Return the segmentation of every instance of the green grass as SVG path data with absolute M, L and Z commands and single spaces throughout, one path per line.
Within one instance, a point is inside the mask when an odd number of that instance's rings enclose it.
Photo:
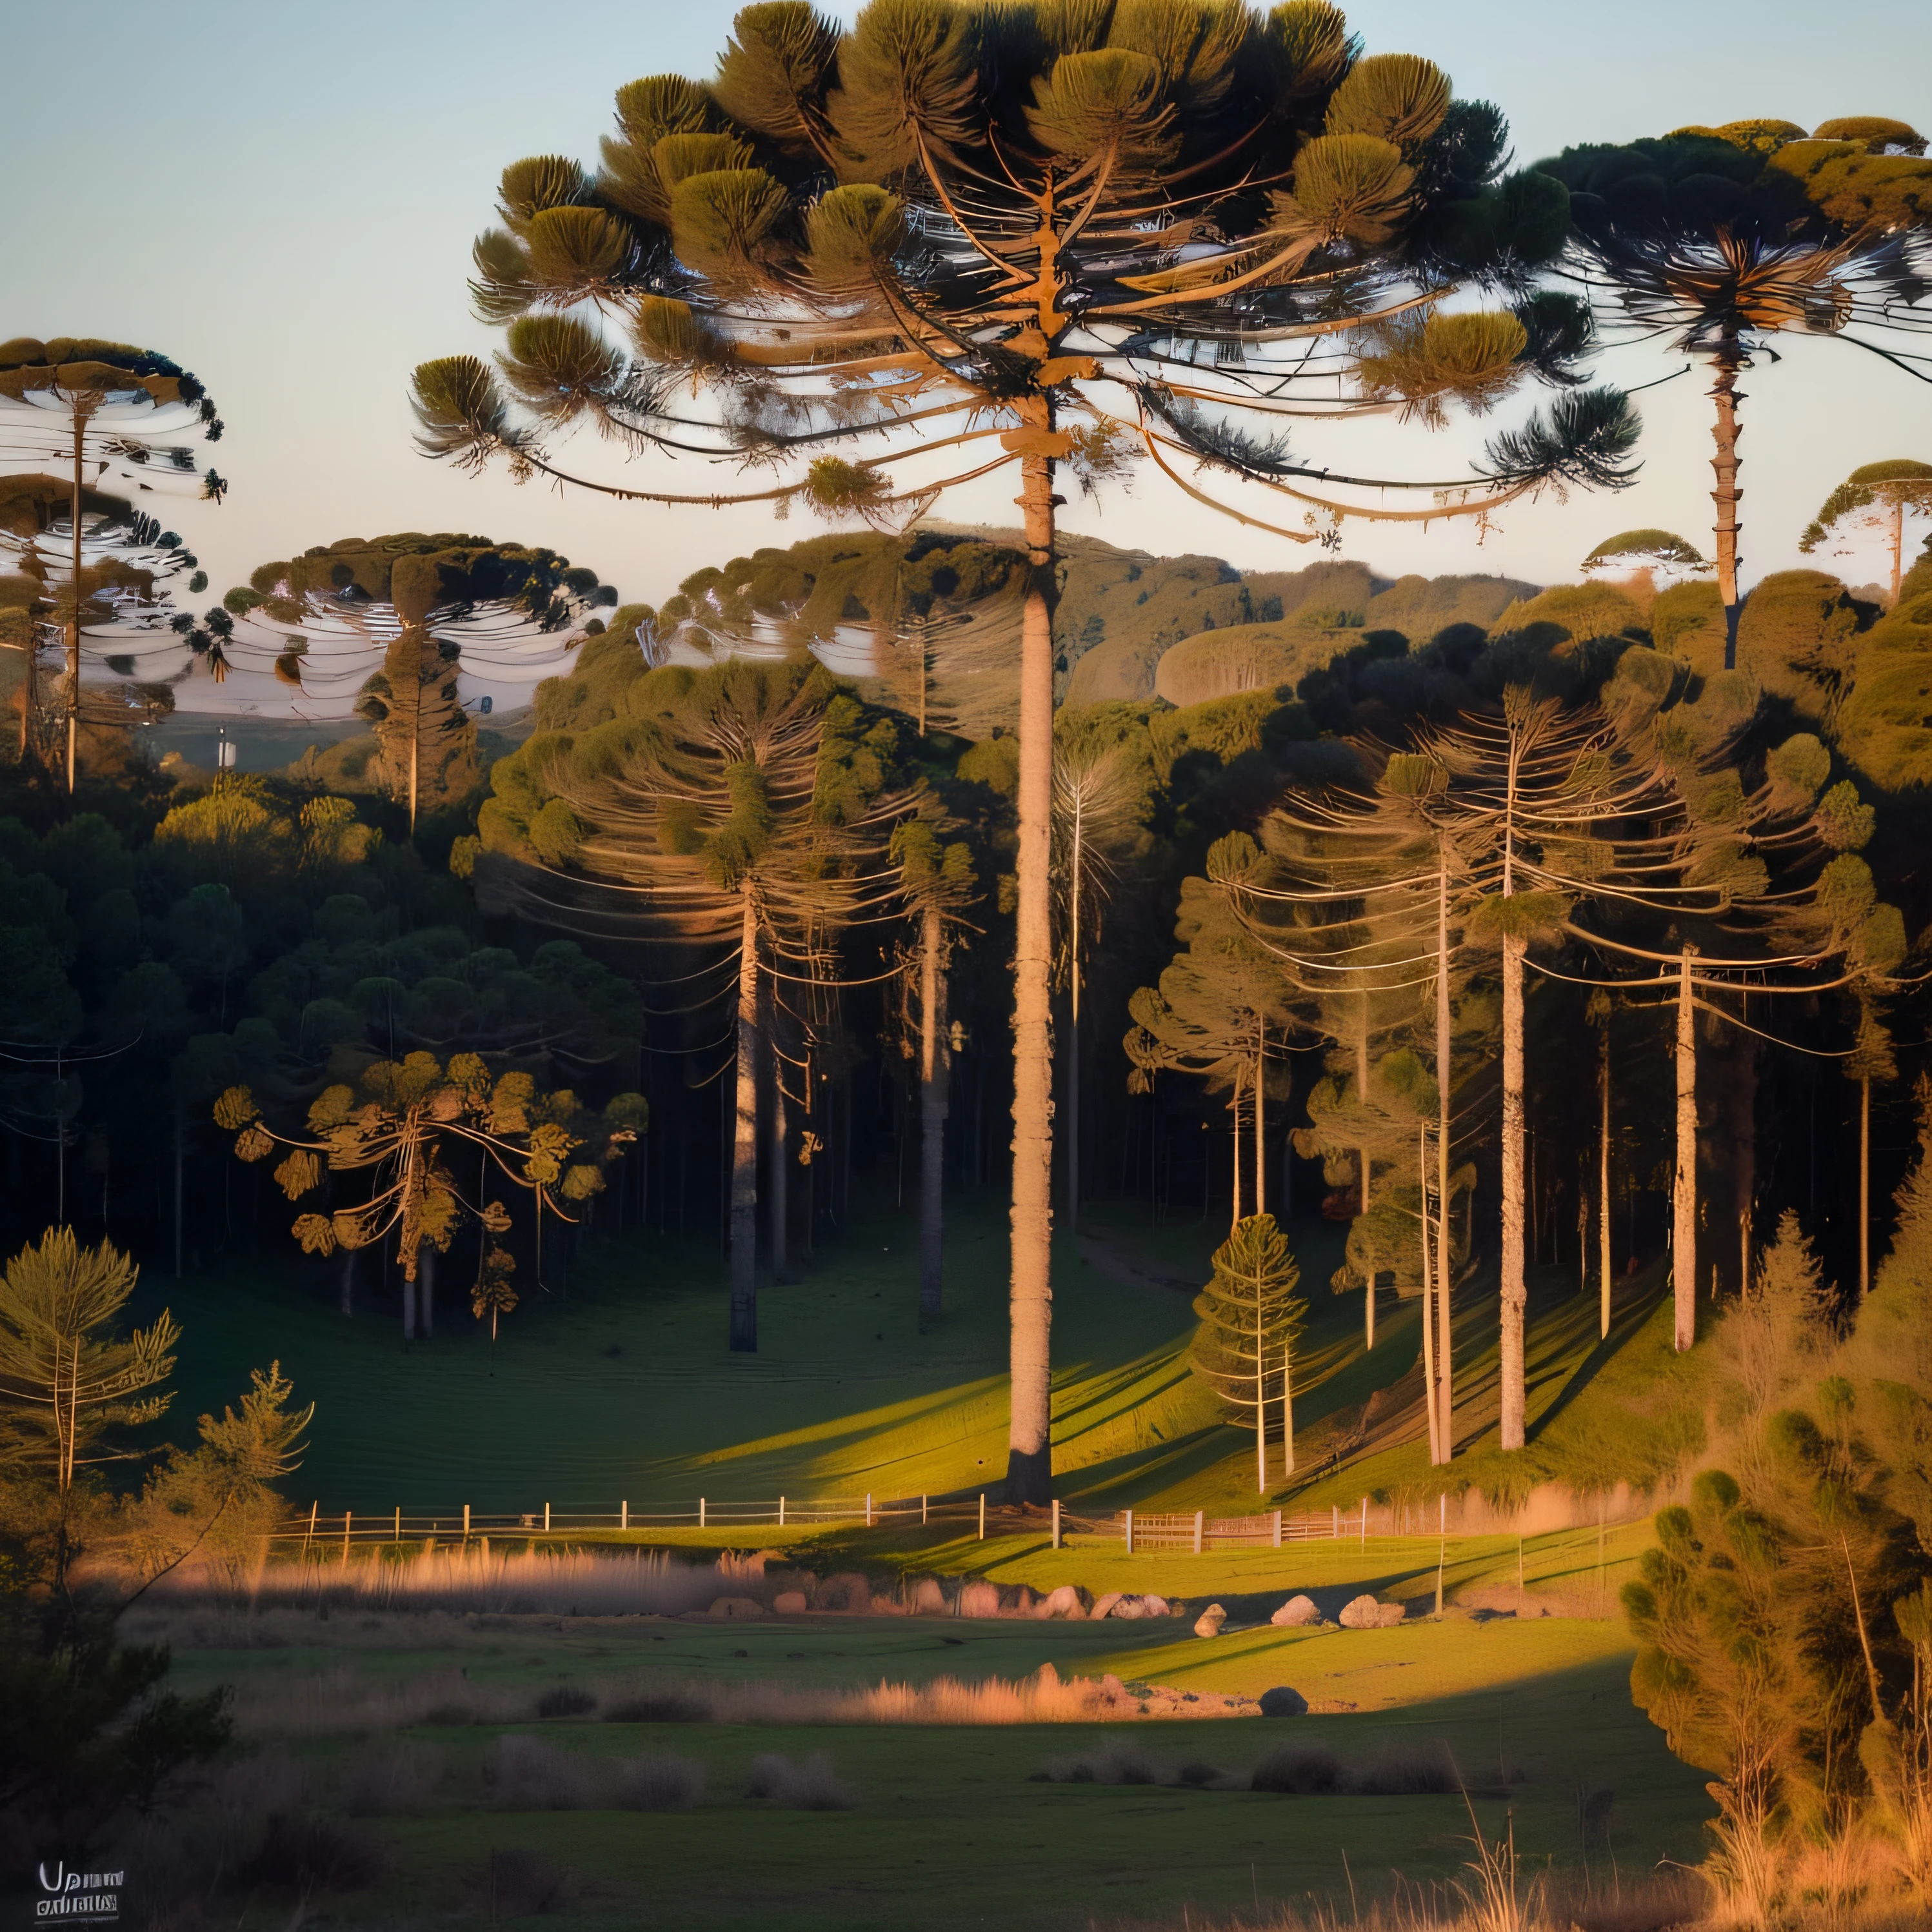
M 663 1750 L 705 1766 L 707 1798 L 690 1814 L 508 1814 L 462 1804 L 376 1826 L 392 1850 L 392 1875 L 376 1893 L 343 1902 L 350 1919 L 474 1906 L 491 1849 L 533 1850 L 578 1873 L 584 1891 L 572 1916 L 586 1924 L 734 1928 L 775 1918 L 804 1932 L 859 1926 L 1058 1928 L 1345 1894 L 1351 1877 L 1364 1894 L 1461 1876 L 1471 1826 L 1458 1798 L 1289 1798 L 1231 1790 L 1038 1783 L 1046 1760 L 1103 1745 L 1121 1726 L 640 1726 L 576 1720 L 517 1726 L 568 1748 L 610 1755 Z M 1418 1624 L 1387 1632 L 1256 1632 L 1146 1643 L 1149 1626 L 946 1623 L 836 1618 L 729 1627 L 640 1618 L 452 1620 L 443 1642 L 386 1648 L 381 1632 L 274 1648 L 178 1653 L 182 1684 L 272 1683 L 348 1664 L 374 1678 L 460 1667 L 476 1682 L 537 1690 L 652 1666 L 686 1674 L 823 1684 L 1026 1674 L 1050 1660 L 1064 1676 L 1105 1671 L 1206 1692 L 1292 1683 L 1313 1700 L 1357 1708 L 1301 1719 L 1145 1722 L 1130 1733 L 1159 1762 L 1204 1761 L 1238 1780 L 1282 1738 L 1320 1738 L 1345 1757 L 1368 1755 L 1384 1741 L 1442 1740 L 1471 1786 L 1485 1833 L 1510 1825 L 1532 1864 L 1576 1863 L 1577 1786 L 1614 1790 L 1612 1849 L 1624 1874 L 1698 1852 L 1700 1786 L 1628 1700 L 1628 1645 L 1613 1625 L 1570 1622 Z M 860 1802 L 850 1813 L 808 1815 L 772 1809 L 742 1796 L 751 1758 L 774 1750 L 796 1759 L 824 1750 Z M 422 1727 L 415 1736 L 447 1749 L 458 1772 L 474 1772 L 497 1733 L 492 1727 Z M 330 1738 L 297 1747 L 320 1768 L 356 1743 Z

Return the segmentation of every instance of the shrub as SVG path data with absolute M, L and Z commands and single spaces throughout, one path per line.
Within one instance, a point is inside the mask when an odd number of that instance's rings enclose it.
M 366 1888 L 381 1875 L 384 1864 L 380 1846 L 368 1834 L 336 1819 L 314 1813 L 278 1813 L 269 1818 L 260 1846 L 243 1870 L 248 1882 L 303 1892 L 350 1892 Z
M 1172 1783 L 1175 1776 L 1171 1768 L 1156 1762 L 1135 1742 L 1112 1739 L 1097 1750 L 1048 1760 L 1045 1775 L 1049 1781 L 1138 1786 L 1150 1786 Z M 1219 1774 L 1210 1768 L 1206 1768 L 1209 1779 Z
M 598 1795 L 596 1768 L 586 1760 L 529 1737 L 514 1733 L 500 1736 L 488 1773 L 495 1803 L 502 1808 L 527 1810 L 580 1809 L 593 1806 Z
M 648 1812 L 668 1812 L 688 1810 L 701 1802 L 705 1791 L 705 1771 L 702 1764 L 668 1756 L 649 1755 L 614 1762 L 610 1768 L 609 1786 L 610 1802 L 615 1808 Z
M 1250 1788 L 1255 1791 L 1302 1795 L 1332 1795 L 1343 1790 L 1342 1768 L 1334 1753 L 1325 1745 L 1312 1742 L 1300 1742 L 1278 1746 L 1261 1760 L 1250 1776 Z
M 574 1686 L 565 1684 L 547 1691 L 538 1699 L 536 1713 L 540 1719 L 564 1718 L 585 1715 L 596 1710 L 598 1701 L 596 1695 Z
M 752 1798 L 769 1799 L 789 1808 L 810 1810 L 851 1809 L 856 1800 L 838 1778 L 829 1756 L 820 1751 L 796 1766 L 780 1754 L 764 1754 L 754 1759 L 747 1783 L 747 1795 Z

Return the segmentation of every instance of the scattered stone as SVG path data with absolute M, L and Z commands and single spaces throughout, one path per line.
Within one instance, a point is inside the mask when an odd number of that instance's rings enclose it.
M 997 1617 L 1000 1612 L 1000 1593 L 997 1586 L 982 1580 L 967 1582 L 960 1590 L 956 1611 L 960 1617 L 980 1618 Z
M 1144 1598 L 1137 1594 L 1127 1593 L 1119 1595 L 1110 1606 L 1108 1613 L 1112 1617 L 1124 1620 L 1138 1620 L 1148 1614 Z
M 1168 1600 L 1157 1594 L 1148 1594 L 1142 1598 L 1142 1616 L 1148 1617 L 1163 1617 L 1178 1613 L 1180 1607 L 1178 1604 L 1171 1606 Z
M 1301 1627 L 1315 1624 L 1320 1620 L 1319 1610 L 1312 1598 L 1304 1593 L 1288 1598 L 1273 1614 L 1270 1620 L 1272 1625 L 1283 1627 Z
M 775 1599 L 773 1606 L 775 1613 L 781 1615 L 794 1615 L 805 1612 L 808 1607 L 806 1597 L 802 1592 L 794 1590 L 780 1593 Z
M 1288 1687 L 1276 1687 L 1263 1693 L 1259 1700 L 1260 1713 L 1264 1718 L 1288 1718 L 1304 1715 L 1309 1709 L 1308 1701 L 1301 1694 Z
M 1029 1586 L 1021 1585 L 1010 1592 L 1001 1606 L 1005 1612 L 1018 1616 L 1029 1617 L 1035 1615 L 1038 1600 L 1035 1594 Z
M 1382 1604 L 1371 1595 L 1364 1594 L 1351 1601 L 1340 1612 L 1340 1621 L 1344 1628 L 1392 1628 L 1406 1620 L 1406 1607 L 1400 1604 Z
M 1036 1613 L 1043 1618 L 1086 1618 L 1090 1600 L 1085 1592 L 1075 1585 L 1063 1585 L 1053 1590 L 1040 1606 Z
M 762 1618 L 766 1613 L 763 1606 L 751 1598 L 742 1597 L 727 1597 L 714 1600 L 707 1613 L 711 1619 L 720 1621 L 742 1621 Z
M 1193 1624 L 1194 1633 L 1198 1638 L 1210 1639 L 1219 1636 L 1226 1620 L 1226 1612 L 1219 1604 L 1212 1604 L 1200 1615 Z
M 1117 1605 L 1123 1600 L 1123 1592 L 1109 1592 L 1104 1594 L 1094 1601 L 1089 1614 L 1093 1620 L 1102 1619 L 1114 1613 Z

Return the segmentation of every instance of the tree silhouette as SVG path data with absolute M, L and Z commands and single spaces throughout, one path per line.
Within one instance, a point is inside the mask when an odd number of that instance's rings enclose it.
M 1575 305 L 1546 293 L 1496 313 L 1443 314 L 1439 304 L 1466 280 L 1520 276 L 1562 245 L 1564 193 L 1541 176 L 1502 177 L 1506 133 L 1493 108 L 1453 100 L 1447 76 L 1412 55 L 1360 56 L 1340 12 L 1323 0 L 1294 0 L 1268 14 L 1166 4 L 960 9 L 935 0 L 874 0 L 843 30 L 794 0 L 741 12 L 711 86 L 662 76 L 626 86 L 598 176 L 556 155 L 516 162 L 502 176 L 500 227 L 476 244 L 477 310 L 508 329 L 500 378 L 472 356 L 422 364 L 414 383 L 424 452 L 476 470 L 500 455 L 516 477 L 553 476 L 636 502 L 795 503 L 882 523 L 914 517 L 950 488 L 1017 464 L 1026 549 L 1020 694 L 1010 1494 L 1044 1502 L 1050 1477 L 1052 618 L 1056 591 L 1056 474 L 1097 490 L 1143 458 L 1184 495 L 1298 542 L 1321 540 L 1344 515 L 1474 516 L 1554 482 L 1619 483 L 1635 429 L 1621 396 L 1567 393 L 1546 420 L 1496 440 L 1482 468 L 1438 485 L 1427 508 L 1389 512 L 1378 483 L 1294 454 L 1280 431 L 1297 415 L 1489 409 L 1516 376 L 1534 372 L 1566 386 L 1588 332 Z M 768 487 L 673 492 L 606 481 L 562 465 L 552 439 L 586 424 L 618 445 L 778 470 Z M 1222 502 L 1181 472 L 1207 467 L 1287 502 L 1292 527 Z M 621 314 L 631 340 L 620 346 L 589 316 Z
M 1932 464 L 1911 459 L 1892 459 L 1860 466 L 1833 490 L 1800 538 L 1799 550 L 1809 555 L 1852 518 L 1865 527 L 1879 529 L 1886 537 L 1890 556 L 1890 603 L 1895 608 L 1899 602 L 1904 572 L 1907 516 L 1932 516 Z
M 1679 130 L 1660 139 L 1572 148 L 1538 165 L 1570 189 L 1572 272 L 1625 317 L 1630 334 L 1661 340 L 1705 362 L 1714 373 L 1716 569 L 1726 622 L 1725 669 L 1736 666 L 1739 615 L 1738 377 L 1786 331 L 1835 336 L 1882 356 L 1898 370 L 1931 381 L 1912 365 L 1923 358 L 1887 349 L 1875 336 L 1922 334 L 1932 322 L 1912 312 L 1922 291 L 1932 229 L 1932 168 L 1922 136 L 1900 122 L 1863 117 L 1824 122 L 1810 136 L 1792 123 L 1762 119 Z
M 20 338 L 0 345 L 0 453 L 9 463 L 65 464 L 69 477 L 69 582 L 84 580 L 85 492 L 110 474 L 146 494 L 161 479 L 194 477 L 192 452 L 182 443 L 164 442 L 197 428 L 209 443 L 219 440 L 224 427 L 202 382 L 163 355 L 124 344 L 86 338 Z M 70 794 L 76 782 L 84 613 L 78 601 L 67 617 L 64 770 Z M 228 486 L 212 467 L 200 479 L 200 498 L 220 502 Z
M 1261 1213 L 1240 1220 L 1213 1256 L 1213 1276 L 1193 1305 L 1201 1324 L 1190 1351 L 1192 1365 L 1208 1383 L 1221 1404 L 1240 1420 L 1252 1419 L 1255 1430 L 1258 1491 L 1268 1489 L 1267 1424 L 1270 1391 L 1278 1391 L 1281 1405 L 1285 1476 L 1294 1473 L 1292 1386 L 1295 1345 L 1306 1320 L 1306 1308 L 1295 1292 L 1299 1282 L 1298 1264 L 1272 1215 Z

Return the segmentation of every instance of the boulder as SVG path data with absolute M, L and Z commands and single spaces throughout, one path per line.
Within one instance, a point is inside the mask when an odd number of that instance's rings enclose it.
M 1288 1687 L 1276 1687 L 1263 1693 L 1259 1700 L 1260 1713 L 1264 1718 L 1288 1718 L 1305 1714 L 1309 1708 L 1307 1700 L 1301 1694 Z
M 1270 1620 L 1272 1625 L 1284 1627 L 1300 1627 L 1315 1624 L 1319 1621 L 1319 1611 L 1313 1600 L 1304 1593 L 1287 1599 L 1272 1615 Z
M 1006 1613 L 1023 1617 L 1034 1616 L 1038 1600 L 1030 1586 L 1021 1585 L 1004 1594 L 1002 1607 Z
M 1145 1598 L 1140 1594 L 1129 1593 L 1119 1595 L 1109 1607 L 1108 1614 L 1114 1618 L 1126 1620 L 1137 1620 L 1148 1615 Z
M 997 1586 L 982 1580 L 968 1582 L 961 1588 L 957 1601 L 956 1614 L 961 1617 L 979 1618 L 997 1617 L 1000 1613 L 1000 1593 Z
M 1104 1594 L 1094 1601 L 1089 1612 L 1090 1617 L 1094 1620 L 1102 1619 L 1114 1613 L 1117 1605 L 1123 1600 L 1123 1592 L 1108 1592 Z
M 1196 1619 L 1192 1628 L 1197 1637 L 1209 1639 L 1218 1636 L 1226 1619 L 1226 1612 L 1219 1604 L 1211 1604 Z
M 1084 1618 L 1088 1616 L 1089 1600 L 1085 1592 L 1075 1585 L 1063 1585 L 1053 1590 L 1039 1606 L 1036 1614 L 1043 1618 Z
M 808 1607 L 806 1597 L 802 1592 L 794 1590 L 779 1593 L 774 1600 L 773 1607 L 775 1613 L 781 1615 L 794 1615 L 804 1612 Z
M 1166 1600 L 1157 1594 L 1150 1593 L 1142 1598 L 1143 1616 L 1149 1617 L 1164 1617 L 1177 1613 L 1178 1606 L 1171 1606 Z
M 943 1588 L 938 1579 L 931 1576 L 919 1579 L 913 1586 L 910 1603 L 910 1613 L 919 1616 L 940 1616 L 946 1613 L 946 1606 Z
M 1339 1621 L 1345 1628 L 1389 1628 L 1402 1622 L 1406 1618 L 1406 1607 L 1400 1604 L 1382 1604 L 1371 1595 L 1364 1594 L 1352 1600 L 1341 1611 Z
M 706 1612 L 711 1619 L 722 1621 L 739 1621 L 759 1618 L 766 1614 L 764 1606 L 752 1599 L 742 1597 L 726 1597 L 715 1600 Z

